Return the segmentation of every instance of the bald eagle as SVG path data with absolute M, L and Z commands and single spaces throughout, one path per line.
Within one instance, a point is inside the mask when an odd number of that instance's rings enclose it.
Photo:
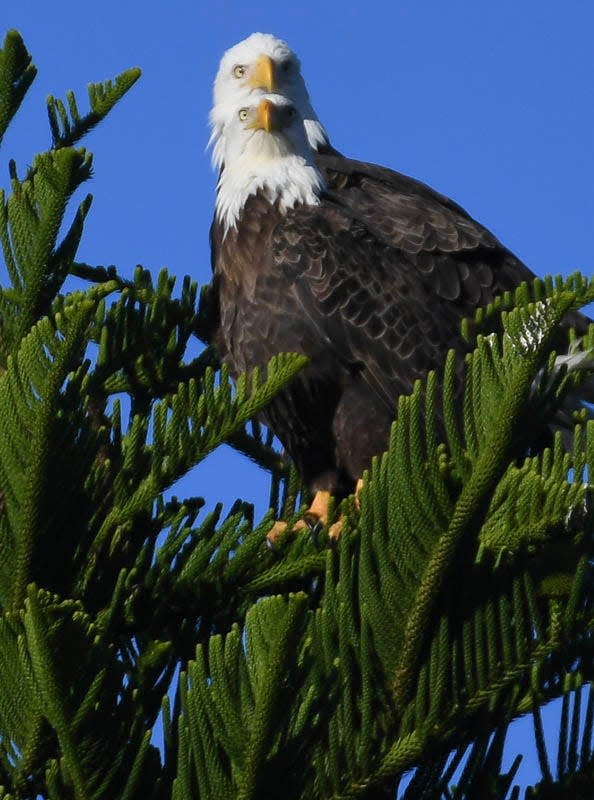
M 411 391 L 415 381 L 443 364 L 448 349 L 466 350 L 459 323 L 498 294 L 534 277 L 530 270 L 457 204 L 417 181 L 386 168 L 350 160 L 333 150 L 309 100 L 296 57 L 284 43 L 269 35 L 255 34 L 224 54 L 216 80 L 211 118 L 214 163 L 220 168 L 214 221 L 211 230 L 212 261 L 221 312 L 215 345 L 234 376 L 256 366 L 263 367 L 278 352 L 298 352 L 308 356 L 308 366 L 267 408 L 264 419 L 285 446 L 310 492 L 324 497 L 348 495 L 374 455 L 385 450 L 398 396 Z M 315 504 L 315 513 L 324 520 L 324 500 Z
M 458 303 L 463 316 L 470 316 L 476 307 L 488 304 L 494 295 L 533 279 L 533 273 L 514 256 L 487 230 L 472 219 L 459 205 L 417 180 L 387 168 L 346 158 L 331 146 L 325 129 L 315 113 L 301 72 L 299 59 L 286 43 L 269 34 L 255 33 L 224 53 L 215 81 L 213 105 L 210 115 L 213 162 L 219 170 L 224 164 L 225 129 L 228 122 L 245 103 L 246 98 L 266 93 L 278 93 L 289 99 L 302 119 L 308 142 L 314 153 L 314 158 L 328 191 L 378 238 L 398 249 L 404 257 L 414 260 L 418 271 L 431 282 L 435 298 Z

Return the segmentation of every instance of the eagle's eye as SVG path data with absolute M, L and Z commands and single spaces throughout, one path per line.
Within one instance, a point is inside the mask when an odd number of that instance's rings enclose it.
M 243 108 L 239 110 L 238 114 L 239 118 L 241 121 L 245 121 L 247 119 L 248 115 L 248 110 L 247 108 Z
M 281 68 L 284 73 L 288 73 L 291 68 L 292 64 L 290 59 L 285 61 L 281 64 Z
M 234 77 L 238 79 L 243 77 L 245 74 L 245 66 L 241 65 L 238 65 L 234 67 L 233 72 Z

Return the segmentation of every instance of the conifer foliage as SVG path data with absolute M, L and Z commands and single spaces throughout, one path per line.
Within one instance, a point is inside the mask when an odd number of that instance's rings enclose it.
M 594 283 L 580 276 L 536 282 L 482 310 L 467 328 L 475 347 L 462 366 L 451 353 L 439 382 L 434 374 L 399 401 L 389 449 L 367 472 L 358 504 L 351 498 L 342 504 L 343 531 L 338 544 L 288 531 L 273 552 L 265 542 L 274 515 L 296 520 L 301 496 L 297 477 L 256 420 L 259 410 L 304 366 L 301 356 L 279 353 L 263 374 L 251 373 L 233 385 L 206 343 L 197 358 L 186 355 L 192 339 L 207 342 L 212 311 L 208 288 L 138 268 L 132 278 L 76 259 L 92 196 L 72 208 L 71 196 L 91 176 L 92 156 L 79 142 L 131 88 L 141 73 L 133 68 L 108 82 L 89 85 L 89 111 L 81 115 L 74 94 L 47 100 L 53 147 L 35 157 L 24 175 L 9 161 L 10 189 L 0 193 L 0 244 L 4 265 L 0 306 L 0 800 L 165 800 L 376 798 L 585 798 L 594 795 L 594 694 L 586 688 L 594 673 L 593 512 L 589 478 L 594 460 L 594 422 L 581 398 L 591 391 L 594 330 L 580 340 L 560 321 L 594 298 Z M 170 493 L 176 482 L 225 441 L 271 472 L 271 514 L 257 522 L 248 503 L 238 501 L 227 517 L 195 496 L 180 501 Z M 0 141 L 36 75 L 20 34 L 9 31 L 0 50 Z M 510 724 L 520 715 L 530 715 L 542 778 L 528 790 L 514 785 L 519 759 L 504 749 Z M 543 727 L 542 707 L 561 697 L 556 755 Z M 70 275 L 87 281 L 86 290 L 70 289 Z M 573 358 L 562 367 L 555 353 L 569 350 Z M 463 406 L 455 384 L 464 373 Z

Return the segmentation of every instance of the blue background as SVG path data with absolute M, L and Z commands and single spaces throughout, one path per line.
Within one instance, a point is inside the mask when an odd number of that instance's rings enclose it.
M 386 165 L 417 177 L 456 200 L 488 227 L 538 274 L 592 270 L 594 71 L 594 4 L 589 0 L 474 0 L 439 0 L 260 2 L 141 2 L 137 0 L 104 0 L 100 3 L 5 0 L 0 15 L 0 30 L 15 27 L 22 33 L 40 73 L 3 144 L 3 163 L 14 156 L 22 173 L 34 154 L 51 143 L 45 116 L 45 96 L 75 89 L 80 109 L 86 108 L 86 82 L 108 79 L 129 66 L 140 65 L 144 76 L 110 117 L 84 142 L 95 154 L 95 178 L 86 188 L 96 196 L 78 257 L 91 263 L 115 264 L 127 276 L 139 262 L 156 273 L 163 265 L 179 276 L 189 273 L 202 284 L 210 278 L 208 234 L 216 181 L 205 150 L 212 81 L 223 51 L 253 31 L 271 32 L 287 40 L 300 57 L 313 102 L 336 147 L 347 154 Z M 266 511 L 267 475 L 224 447 L 185 479 L 178 492 L 204 495 L 210 508 L 219 499 L 229 505 L 237 495 L 256 503 L 258 516 Z M 528 724 L 515 727 L 510 752 L 531 735 Z M 558 725 L 558 706 L 546 712 L 547 732 L 553 738 Z M 521 774 L 523 781 L 536 777 L 534 757 L 529 755 Z M 2 167 L 0 185 L 8 186 L 7 169 Z

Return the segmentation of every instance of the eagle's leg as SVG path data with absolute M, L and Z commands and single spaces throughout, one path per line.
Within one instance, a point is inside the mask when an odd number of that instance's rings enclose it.
M 316 532 L 320 526 L 326 525 L 328 520 L 329 506 L 332 495 L 329 491 L 323 490 L 317 491 L 310 506 L 301 519 L 294 525 L 294 530 L 299 531 L 309 531 Z
M 299 521 L 292 527 L 295 532 L 309 531 L 313 534 L 317 533 L 320 527 L 326 525 L 328 520 L 329 506 L 332 495 L 329 491 L 317 491 L 310 506 Z M 287 529 L 287 523 L 283 521 L 276 521 L 267 535 L 268 542 L 273 548 L 278 537 Z
M 275 522 L 266 537 L 267 544 L 271 549 L 275 549 L 277 539 L 282 535 L 287 528 L 287 522 L 279 520 Z
M 336 541 L 340 536 L 343 526 L 343 519 L 341 516 L 337 521 L 330 526 L 328 533 L 329 539 L 332 541 Z M 354 495 L 355 497 L 355 506 L 359 512 L 360 510 L 360 501 L 359 497 L 363 484 L 363 480 L 359 479 L 357 482 Z
M 328 521 L 329 507 L 332 496 L 329 491 L 317 491 L 309 508 L 293 527 L 295 532 L 309 531 L 313 534 L 317 533 L 319 527 L 326 525 Z M 283 521 L 277 521 L 273 526 L 267 536 L 268 543 L 274 548 L 276 540 L 287 528 L 287 523 Z M 343 529 L 343 521 L 342 517 L 330 526 L 328 533 L 330 541 L 337 541 Z M 363 479 L 358 479 L 355 491 L 355 507 L 360 511 L 360 504 L 359 495 L 363 485 Z

